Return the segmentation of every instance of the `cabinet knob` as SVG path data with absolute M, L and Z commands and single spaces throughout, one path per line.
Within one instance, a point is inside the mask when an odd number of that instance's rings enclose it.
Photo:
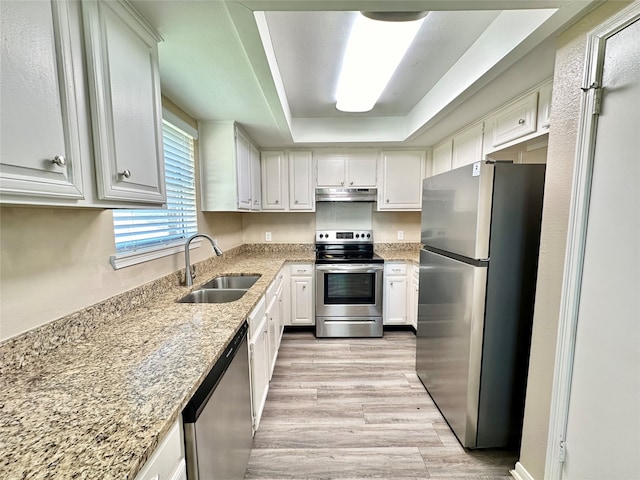
M 298 199 L 297 201 L 296 199 L 294 203 L 297 205 L 299 203 Z
M 354 182 L 352 181 L 351 180 L 350 185 L 353 186 Z
M 279 204 L 279 200 L 275 200 L 275 204 Z
M 131 171 L 127 169 L 124 170 L 124 171 L 119 174 L 125 178 L 130 178 L 131 176 Z
M 344 181 L 342 181 L 341 184 L 341 186 L 344 186 Z
M 521 118 L 522 119 L 519 119 L 518 123 L 519 125 L 523 125 L 525 124 L 525 120 Z
M 389 203 L 391 201 L 388 199 L 386 199 L 386 203 Z
M 304 291 L 306 289 L 306 285 L 303 285 L 302 288 Z
M 66 160 L 64 156 L 62 155 L 57 155 L 50 161 L 54 164 L 60 167 L 64 167 L 66 164 Z

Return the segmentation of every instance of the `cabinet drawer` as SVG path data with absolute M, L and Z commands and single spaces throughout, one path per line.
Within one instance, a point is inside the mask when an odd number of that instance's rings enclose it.
M 385 275 L 406 275 L 407 267 L 405 263 L 386 263 L 384 269 Z
M 294 276 L 305 276 L 312 275 L 314 269 L 312 264 L 292 264 L 291 267 L 291 275 Z

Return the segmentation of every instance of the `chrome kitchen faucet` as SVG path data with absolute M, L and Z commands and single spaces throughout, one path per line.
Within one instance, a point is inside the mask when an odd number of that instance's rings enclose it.
M 206 238 L 211 243 L 213 250 L 217 256 L 221 256 L 223 253 L 213 238 L 206 234 L 199 233 L 195 233 L 189 237 L 186 241 L 185 246 L 185 262 L 186 266 L 185 271 L 185 285 L 189 287 L 193 285 L 193 278 L 194 280 L 196 275 L 195 270 L 195 266 L 192 267 L 190 264 L 190 257 L 189 248 L 191 241 L 195 238 L 199 237 Z

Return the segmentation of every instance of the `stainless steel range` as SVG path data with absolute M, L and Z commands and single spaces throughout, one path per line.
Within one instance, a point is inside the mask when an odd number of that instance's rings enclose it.
M 347 231 L 324 230 L 316 232 L 316 337 L 381 337 L 383 332 L 382 311 L 382 293 L 384 260 L 373 252 L 373 232 L 368 230 Z

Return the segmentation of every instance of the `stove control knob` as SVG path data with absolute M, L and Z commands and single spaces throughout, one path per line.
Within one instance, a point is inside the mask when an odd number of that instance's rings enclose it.
M 325 235 L 321 233 L 320 235 L 319 233 L 319 237 L 321 240 L 324 236 Z
M 355 236 L 356 238 L 360 238 L 358 237 L 361 235 L 357 234 Z
M 371 235 L 369 232 L 367 235 L 367 238 L 370 238 L 371 236 Z

